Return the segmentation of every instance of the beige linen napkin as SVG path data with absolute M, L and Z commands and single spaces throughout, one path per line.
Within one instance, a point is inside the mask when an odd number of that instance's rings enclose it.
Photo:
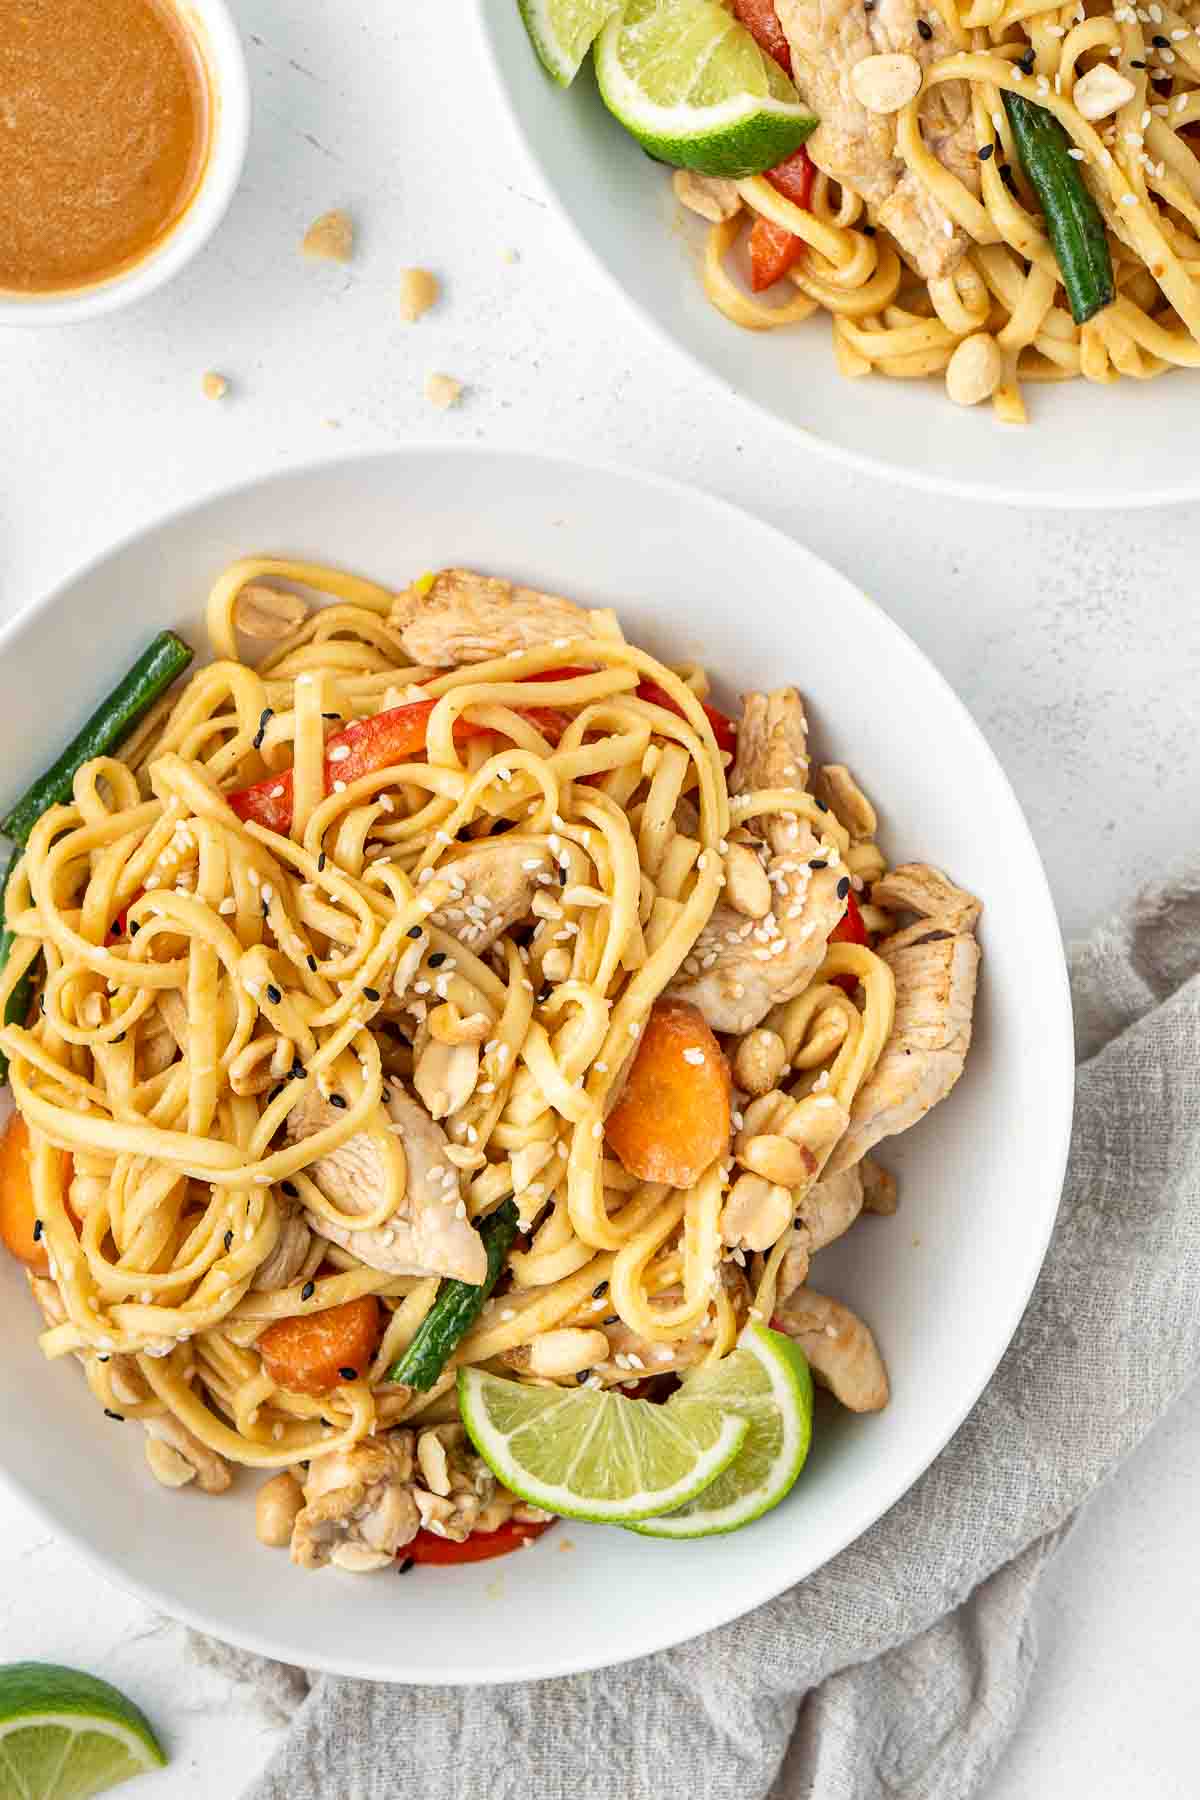
M 1030 1620 L 1039 1577 L 1081 1503 L 1117 1466 L 1195 1374 L 1200 1357 L 1200 866 L 1146 895 L 1071 956 L 1079 1060 L 1075 1133 L 1063 1204 L 1044 1270 L 1021 1326 L 988 1390 L 944 1453 L 905 1498 L 856 1543 L 803 1584 L 732 1625 L 654 1657 L 589 1676 L 487 1689 L 404 1688 L 318 1677 L 294 1712 L 290 1733 L 246 1800 L 692 1800 L 958 1800 L 978 1794 L 1018 1718 L 1035 1657 Z M 301 1673 L 202 1642 L 197 1651 L 263 1687 L 283 1706 L 308 1685 Z

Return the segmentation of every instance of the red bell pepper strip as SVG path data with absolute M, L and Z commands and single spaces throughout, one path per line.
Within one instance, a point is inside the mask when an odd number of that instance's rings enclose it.
M 803 144 L 799 149 L 774 168 L 766 172 L 765 178 L 780 194 L 802 210 L 810 210 L 816 170 L 806 148 Z
M 760 216 L 755 219 L 749 237 L 750 285 L 753 292 L 759 293 L 769 288 L 784 277 L 800 258 L 805 247 L 802 239 L 767 218 Z
M 853 891 L 847 895 L 846 912 L 830 935 L 828 943 L 841 942 L 869 946 L 870 939 Z M 849 974 L 832 977 L 833 983 L 852 996 L 857 988 L 857 979 Z
M 805 252 L 804 240 L 765 217 L 758 217 L 752 227 L 749 242 L 752 291 L 761 292 L 785 276 Z M 816 171 L 805 147 L 801 146 L 794 154 L 766 173 L 765 178 L 782 196 L 801 209 L 809 210 Z
M 736 750 L 737 728 L 733 721 L 718 709 L 702 703 L 704 711 L 712 728 L 719 749 L 733 754 Z M 659 685 L 649 680 L 641 680 L 636 691 L 640 699 L 659 706 L 681 717 L 685 717 L 682 707 Z
M 792 75 L 792 61 L 789 43 L 775 10 L 774 0 L 733 0 L 733 11 L 738 20 L 749 30 L 761 48 L 776 60 L 788 75 Z
M 511 1520 L 494 1531 L 472 1533 L 464 1542 L 457 1542 L 423 1529 L 398 1553 L 401 1564 L 410 1560 L 418 1564 L 443 1566 L 476 1562 L 502 1556 L 519 1549 L 545 1532 L 555 1521 L 525 1523 Z

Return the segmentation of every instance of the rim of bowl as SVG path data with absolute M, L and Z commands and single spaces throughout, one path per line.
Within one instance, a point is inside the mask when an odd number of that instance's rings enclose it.
M 702 356 L 677 337 L 626 287 L 595 248 L 545 169 L 518 108 L 514 104 L 505 75 L 491 0 L 473 0 L 476 21 L 493 82 L 501 100 L 504 115 L 538 177 L 552 209 L 590 265 L 654 337 L 719 388 L 780 429 L 791 434 L 812 452 L 857 472 L 937 496 L 1015 507 L 1085 511 L 1139 510 L 1200 500 L 1200 467 L 1191 480 L 1180 480 L 1157 491 L 1123 496 L 1118 503 L 1111 493 L 1088 493 L 1039 486 L 1029 491 L 1000 484 L 991 484 L 926 473 L 907 464 L 889 460 L 831 442 L 729 382 L 711 368 Z
M 208 161 L 198 190 L 177 223 L 147 255 L 133 265 L 82 289 L 23 297 L 0 291 L 0 327 L 35 328 L 84 322 L 131 305 L 162 287 L 201 251 L 221 223 L 239 186 L 248 148 L 252 114 L 251 86 L 243 42 L 226 0 L 169 0 L 197 40 L 209 73 L 213 114 Z
M 286 482 L 372 462 L 429 457 L 482 458 L 574 469 L 585 485 L 587 476 L 613 477 L 658 489 L 667 504 L 678 496 L 699 497 L 721 517 L 769 535 L 789 554 L 797 552 L 819 564 L 872 612 L 897 649 L 920 660 L 965 730 L 980 744 L 1008 796 L 1029 861 L 1030 875 L 1057 949 L 1055 986 L 1043 991 L 1045 1038 L 1053 1046 L 1045 1077 L 1061 1088 L 1061 1115 L 1056 1142 L 1046 1145 L 1046 1165 L 1055 1198 L 1036 1241 L 1025 1245 L 1030 1254 L 1026 1277 L 1013 1292 L 994 1360 L 975 1392 L 938 1429 L 932 1447 L 924 1446 L 906 1462 L 903 1474 L 870 1501 L 866 1517 L 854 1516 L 818 1564 L 779 1583 L 773 1569 L 746 1583 L 734 1604 L 723 1607 L 698 1631 L 675 1636 L 665 1618 L 618 1656 L 598 1662 L 584 1654 L 550 1662 L 532 1651 L 494 1674 L 472 1674 L 472 1683 L 485 1686 L 565 1676 L 618 1665 L 673 1647 L 740 1618 L 821 1569 L 864 1534 L 908 1493 L 951 1441 L 990 1383 L 1014 1336 L 1040 1274 L 1057 1217 L 1067 1166 L 1073 1120 L 1075 1063 L 1073 1017 L 1068 972 L 1048 878 L 1028 821 L 1000 760 L 955 689 L 903 628 L 840 572 L 798 540 L 755 513 L 703 488 L 637 467 L 529 450 L 516 445 L 457 443 L 418 438 L 388 449 L 340 451 L 222 484 L 153 518 L 75 566 L 55 585 L 0 627 L 0 657 L 19 632 L 51 612 L 67 591 L 139 541 L 209 507 L 275 481 Z M 385 1676 L 373 1664 L 327 1658 L 317 1650 L 281 1644 L 267 1633 L 231 1628 L 222 1620 L 168 1596 L 124 1568 L 113 1556 L 60 1522 L 50 1505 L 28 1491 L 0 1461 L 0 1486 L 17 1495 L 56 1535 L 123 1591 L 203 1632 L 274 1660 L 295 1661 L 343 1677 L 442 1687 L 462 1685 L 462 1674 L 440 1668 L 410 1676 Z

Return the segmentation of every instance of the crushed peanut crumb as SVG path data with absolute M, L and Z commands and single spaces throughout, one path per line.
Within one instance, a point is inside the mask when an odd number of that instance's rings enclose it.
M 225 397 L 229 388 L 229 383 L 226 377 L 214 371 L 208 371 L 202 377 L 202 389 L 205 396 L 211 400 L 219 400 Z
M 442 373 L 433 373 L 428 377 L 425 390 L 427 399 L 439 410 L 448 410 L 459 403 L 463 390 L 463 384 L 452 376 Z
M 309 258 L 346 263 L 351 260 L 354 244 L 354 226 L 349 214 L 342 209 L 335 209 L 320 216 L 309 226 L 302 241 L 302 251 Z
M 436 304 L 440 293 L 438 280 L 430 271 L 419 268 L 409 268 L 402 272 L 400 283 L 399 302 L 401 316 L 407 323 L 414 323 Z

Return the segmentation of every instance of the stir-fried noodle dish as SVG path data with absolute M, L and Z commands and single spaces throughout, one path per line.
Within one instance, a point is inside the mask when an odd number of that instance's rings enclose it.
M 1115 0 L 944 0 L 924 6 L 905 0 L 731 0 L 732 10 L 787 73 L 820 122 L 806 145 L 777 168 L 740 181 L 677 173 L 679 198 L 711 222 L 702 278 L 711 301 L 739 326 L 775 330 L 821 311 L 831 318 L 833 351 L 843 374 L 913 378 L 946 371 L 950 397 L 966 405 L 990 398 L 1001 421 L 1024 422 L 1027 382 L 1141 380 L 1200 363 L 1200 45 L 1194 13 Z M 751 290 L 735 276 L 728 255 L 745 232 Z
M 548 1521 L 499 1481 L 460 1422 L 456 1381 L 464 1368 L 576 1397 L 663 1398 L 688 1372 L 721 1364 L 755 1321 L 790 1337 L 840 1402 L 862 1411 L 887 1403 L 884 1363 L 866 1324 L 808 1283 L 810 1260 L 862 1214 L 894 1211 L 895 1185 L 873 1148 L 918 1121 L 957 1081 L 970 1042 L 980 904 L 930 864 L 886 862 L 872 805 L 845 764 L 810 761 L 805 709 L 795 687 L 744 695 L 736 718 L 711 706 L 703 668 L 662 663 L 626 639 L 614 614 L 454 568 L 395 592 L 327 567 L 253 558 L 218 580 L 207 610 L 212 659 L 148 703 L 140 666 L 5 825 L 18 845 L 7 888 L 3 1048 L 16 1109 L 0 1154 L 0 1228 L 27 1268 L 48 1359 L 77 1358 L 97 1406 L 97 1430 L 142 1429 L 148 1469 L 165 1486 L 221 1493 L 238 1466 L 262 1472 L 258 1532 L 305 1568 L 464 1560 L 528 1542 Z

